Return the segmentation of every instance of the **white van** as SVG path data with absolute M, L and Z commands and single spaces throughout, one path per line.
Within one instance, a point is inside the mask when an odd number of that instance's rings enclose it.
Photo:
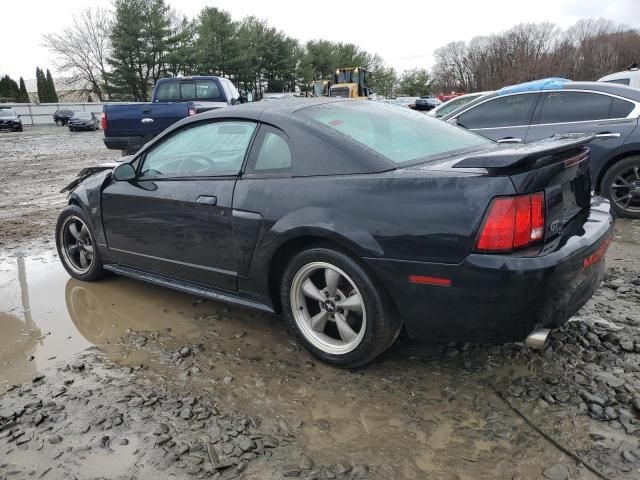
M 632 63 L 627 70 L 614 73 L 604 76 L 597 81 L 615 83 L 630 86 L 636 88 L 640 88 L 640 69 L 637 63 Z

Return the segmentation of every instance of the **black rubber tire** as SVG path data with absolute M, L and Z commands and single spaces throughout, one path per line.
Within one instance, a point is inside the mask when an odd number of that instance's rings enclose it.
M 397 338 L 402 326 L 401 320 L 387 294 L 371 277 L 360 264 L 344 253 L 330 248 L 320 247 L 302 251 L 292 258 L 286 268 L 282 277 L 280 291 L 284 317 L 290 330 L 310 353 L 321 361 L 340 368 L 354 368 L 362 366 L 370 362 L 389 348 Z M 304 265 L 317 261 L 323 261 L 334 265 L 344 271 L 351 279 L 359 289 L 363 299 L 367 313 L 367 321 L 364 337 L 359 345 L 351 352 L 341 355 L 330 354 L 321 350 L 309 342 L 304 336 L 297 325 L 292 312 L 290 297 L 290 290 L 295 275 Z
M 616 176 L 622 171 L 630 167 L 636 166 L 640 168 L 640 156 L 630 156 L 619 161 L 610 166 L 602 180 L 601 187 L 601 194 L 610 200 L 612 208 L 618 217 L 640 219 L 640 212 L 636 211 L 628 211 L 611 200 L 611 186 Z
M 80 207 L 76 205 L 69 205 L 61 212 L 56 223 L 55 234 L 56 244 L 58 255 L 63 266 L 70 276 L 79 280 L 90 282 L 95 281 L 103 277 L 107 273 L 103 268 L 102 260 L 97 246 L 95 232 L 92 224 L 86 212 Z M 66 218 L 73 215 L 80 218 L 87 226 L 94 249 L 94 258 L 91 266 L 87 272 L 81 274 L 72 269 L 66 262 L 62 250 L 60 230 Z

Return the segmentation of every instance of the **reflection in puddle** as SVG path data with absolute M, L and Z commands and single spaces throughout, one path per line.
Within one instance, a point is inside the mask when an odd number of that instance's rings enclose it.
M 54 254 L 37 257 L 0 257 L 0 323 L 2 334 L 0 338 L 0 386 L 30 381 L 37 372 L 93 345 L 106 344 L 132 330 L 171 329 L 177 336 L 198 328 L 190 319 L 195 313 L 192 297 L 125 278 L 113 277 L 94 283 L 84 283 L 70 278 Z

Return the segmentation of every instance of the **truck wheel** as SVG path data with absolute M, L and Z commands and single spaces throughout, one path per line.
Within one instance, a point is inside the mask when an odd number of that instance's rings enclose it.
M 103 276 L 105 273 L 92 226 L 85 211 L 77 205 L 70 205 L 63 210 L 59 216 L 56 226 L 56 243 L 58 254 L 66 271 L 74 278 L 84 281 L 94 281 Z
M 603 179 L 601 190 L 603 195 L 611 201 L 612 208 L 619 217 L 634 218 L 640 218 L 640 156 L 630 156 L 613 164 L 607 171 Z
M 371 361 L 390 347 L 398 336 L 402 323 L 385 291 L 379 287 L 360 265 L 344 253 L 328 248 L 313 248 L 302 252 L 292 259 L 286 269 L 281 282 L 281 300 L 285 318 L 290 329 L 309 352 L 322 361 L 338 367 L 347 368 L 359 367 Z

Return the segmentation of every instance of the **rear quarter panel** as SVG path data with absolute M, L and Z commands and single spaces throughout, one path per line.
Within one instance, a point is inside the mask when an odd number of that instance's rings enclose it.
M 261 218 L 249 271 L 252 287 L 265 292 L 270 261 L 277 248 L 292 237 L 311 235 L 333 241 L 360 257 L 387 258 L 448 263 L 457 263 L 470 252 L 483 215 L 493 196 L 513 193 L 515 187 L 507 177 L 491 177 L 481 173 L 424 171 L 407 169 L 379 174 L 315 177 L 281 178 L 244 178 L 237 182 L 234 197 L 234 210 L 260 213 Z

